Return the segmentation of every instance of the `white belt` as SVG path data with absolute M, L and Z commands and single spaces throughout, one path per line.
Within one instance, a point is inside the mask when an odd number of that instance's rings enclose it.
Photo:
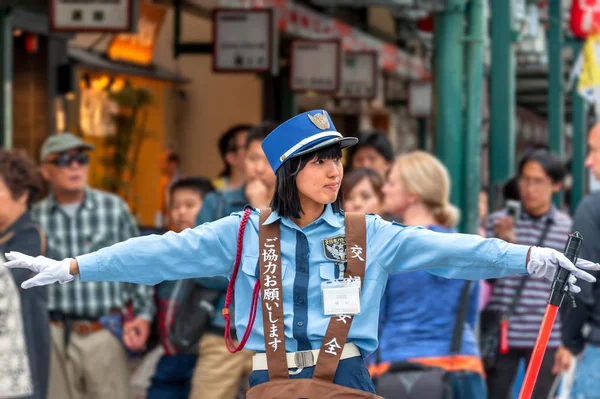
M 286 353 L 288 369 L 297 368 L 301 369 L 307 367 L 312 367 L 316 365 L 319 355 L 320 349 L 312 350 L 296 352 L 290 352 Z M 341 354 L 341 360 L 354 357 L 361 356 L 360 351 L 356 345 L 352 343 L 346 343 Z M 268 370 L 266 354 L 261 353 L 259 354 L 255 354 L 252 359 L 253 365 L 253 371 L 260 370 Z

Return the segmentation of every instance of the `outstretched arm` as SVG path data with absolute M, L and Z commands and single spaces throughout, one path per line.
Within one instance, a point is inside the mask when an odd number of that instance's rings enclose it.
M 571 272 L 569 284 L 573 292 L 578 292 L 579 288 L 573 285 L 577 277 L 594 283 L 595 278 L 579 268 L 590 270 L 599 270 L 600 266 L 591 262 L 581 259 L 577 263 L 578 269 L 561 253 L 551 249 L 510 244 L 498 239 L 484 239 L 475 235 L 438 233 L 419 227 L 409 227 L 387 222 L 377 218 L 371 221 L 369 235 L 370 245 L 369 249 L 383 268 L 392 273 L 415 270 L 426 270 L 431 273 L 443 277 L 475 280 L 479 279 L 498 278 L 514 275 L 531 275 L 552 279 L 558 267 L 565 268 Z
M 372 243 L 370 247 L 370 252 L 385 269 L 392 273 L 397 273 L 414 270 L 425 270 L 433 274 L 448 278 L 472 279 L 472 280 L 503 277 L 513 275 L 527 275 L 526 262 L 529 246 L 512 245 L 497 239 L 484 239 L 475 235 L 439 233 L 420 227 L 409 227 L 380 220 L 374 220 L 374 235 L 370 235 Z
M 193 229 L 188 229 L 180 233 L 169 232 L 161 236 L 153 235 L 134 238 L 128 240 L 86 255 L 79 256 L 71 260 L 55 261 L 45 258 L 33 258 L 18 254 L 7 254 L 7 267 L 16 267 L 27 268 L 39 274 L 23 283 L 23 288 L 59 282 L 63 283 L 72 280 L 70 275 L 81 274 L 81 281 L 119 281 L 153 285 L 165 280 L 173 280 L 200 277 L 227 276 L 233 264 L 236 248 L 236 241 L 241 215 L 232 215 L 214 222 L 201 225 Z

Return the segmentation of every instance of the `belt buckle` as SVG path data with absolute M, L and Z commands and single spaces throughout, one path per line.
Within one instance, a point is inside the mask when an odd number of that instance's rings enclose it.
M 77 329 L 79 334 L 88 334 L 92 332 L 93 332 L 93 326 L 92 322 L 87 320 L 82 320 L 84 321 L 77 321 L 73 326 L 77 325 Z
M 311 367 L 315 365 L 315 361 L 313 352 L 310 350 L 306 350 L 308 351 L 300 351 L 295 353 L 294 355 L 296 366 L 298 368 L 300 368 Z

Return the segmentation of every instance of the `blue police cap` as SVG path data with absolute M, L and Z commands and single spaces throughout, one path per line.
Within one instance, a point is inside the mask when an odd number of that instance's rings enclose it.
M 337 132 L 335 127 L 328 113 L 323 110 L 313 110 L 298 115 L 284 122 L 270 133 L 263 141 L 262 146 L 264 152 L 274 172 L 288 159 L 334 144 L 339 143 L 342 149 L 349 147 L 357 143 L 358 139 L 354 137 L 343 137 L 341 133 Z

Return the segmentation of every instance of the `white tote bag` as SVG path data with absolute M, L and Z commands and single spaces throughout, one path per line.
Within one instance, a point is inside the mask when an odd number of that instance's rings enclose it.
M 21 311 L 20 295 L 9 270 L 3 266 L 5 259 L 0 254 L 0 398 L 15 398 L 33 394 L 33 389 L 30 368 L 24 334 Z

